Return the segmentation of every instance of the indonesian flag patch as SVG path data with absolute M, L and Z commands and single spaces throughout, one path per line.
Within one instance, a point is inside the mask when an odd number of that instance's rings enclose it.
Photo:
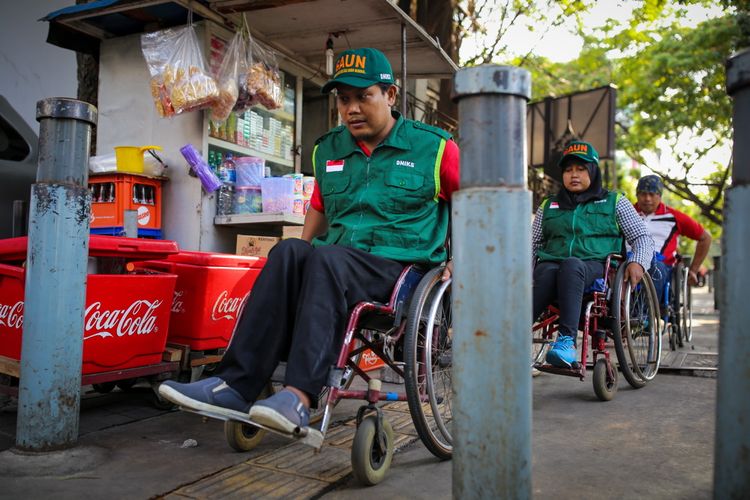
M 559 209 L 559 203 L 555 201 L 551 201 L 549 207 L 551 209 Z
M 343 171 L 344 167 L 344 160 L 326 160 L 326 172 L 339 172 Z

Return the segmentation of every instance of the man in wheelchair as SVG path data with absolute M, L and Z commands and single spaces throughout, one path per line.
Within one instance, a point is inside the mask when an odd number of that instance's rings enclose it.
M 663 182 L 657 175 L 648 175 L 639 179 L 636 190 L 637 201 L 635 209 L 644 221 L 655 242 L 656 256 L 651 273 L 659 301 L 664 303 L 663 297 L 665 285 L 669 280 L 677 259 L 678 236 L 683 235 L 698 242 L 688 270 L 688 285 L 693 286 L 698 285 L 698 273 L 711 245 L 711 236 L 698 222 L 682 212 L 666 205 L 662 202 Z
M 602 186 L 598 152 L 588 142 L 572 141 L 565 149 L 559 165 L 562 170 L 563 185 L 557 194 L 546 199 L 538 208 L 532 227 L 532 253 L 536 260 L 533 276 L 533 314 L 535 320 L 556 299 L 559 307 L 559 334 L 546 356 L 546 361 L 557 368 L 569 368 L 576 360 L 576 340 L 584 293 L 604 272 L 604 264 L 609 254 L 623 252 L 623 237 L 634 248 L 624 275 L 633 286 L 639 282 L 650 265 L 653 254 L 653 240 L 630 202 L 621 194 L 607 191 Z
M 337 59 L 333 77 L 322 89 L 324 94 L 336 89 L 336 102 L 342 123 L 317 140 L 312 154 L 316 183 L 309 210 L 306 214 L 302 239 L 283 240 L 273 248 L 245 306 L 232 339 L 215 376 L 188 384 L 167 381 L 160 387 L 160 395 L 185 408 L 232 417 L 244 417 L 287 434 L 308 425 L 310 406 L 326 383 L 329 369 L 334 364 L 343 341 L 348 311 L 364 299 L 386 302 L 404 266 L 414 263 L 433 267 L 447 260 L 445 245 L 448 227 L 448 201 L 458 186 L 459 149 L 446 131 L 407 119 L 392 109 L 397 95 L 392 69 L 384 54 L 376 49 L 364 48 L 344 51 Z M 271 397 L 255 402 L 280 361 L 287 360 L 284 388 Z

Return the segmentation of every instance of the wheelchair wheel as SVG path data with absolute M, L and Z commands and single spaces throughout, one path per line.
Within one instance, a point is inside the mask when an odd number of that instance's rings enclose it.
M 683 331 L 683 308 L 682 306 L 684 299 L 685 266 L 682 262 L 678 262 L 674 267 L 672 274 L 673 276 L 673 290 L 674 292 L 672 305 L 673 313 L 673 330 L 676 338 L 675 345 L 683 348 L 685 335 Z
M 689 281 L 688 271 L 686 267 L 683 266 L 681 299 L 680 308 L 680 323 L 683 341 L 688 343 L 692 341 L 692 318 L 691 295 L 691 288 Z
M 613 398 L 617 391 L 618 385 L 618 372 L 614 366 L 610 373 L 606 359 L 598 359 L 594 367 L 593 376 L 593 383 L 594 391 L 599 400 L 604 401 L 609 401 Z
M 357 429 L 352 446 L 351 453 L 352 470 L 355 477 L 359 482 L 365 485 L 374 485 L 381 482 L 390 467 L 394 451 L 394 433 L 391 425 L 384 417 L 382 421 L 383 441 L 384 447 L 377 435 L 377 415 L 369 415 L 363 419 Z
M 405 388 L 410 412 L 416 429 L 423 443 L 432 454 L 443 460 L 449 459 L 452 454 L 451 422 L 452 418 L 452 319 L 450 289 L 450 280 L 442 283 L 441 278 L 444 267 L 439 267 L 428 272 L 421 280 L 415 291 L 409 307 L 406 326 L 404 355 L 405 359 Z
M 236 421 L 228 420 L 224 422 L 224 432 L 226 440 L 230 447 L 236 451 L 243 452 L 249 451 L 255 448 L 262 440 L 266 433 L 266 431 L 255 426 Z M 257 399 L 265 399 L 274 393 L 273 385 L 269 382 Z
M 658 331 L 658 313 L 659 307 L 654 286 L 649 274 L 645 272 L 641 282 L 634 289 L 624 278 L 627 262 L 619 266 L 615 279 L 612 308 L 614 319 L 614 343 L 619 365 L 624 377 L 632 387 L 639 388 L 655 377 L 659 367 L 661 354 L 661 337 Z

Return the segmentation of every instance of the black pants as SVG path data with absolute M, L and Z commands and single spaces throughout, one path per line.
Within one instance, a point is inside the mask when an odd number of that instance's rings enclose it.
M 604 264 L 596 261 L 583 261 L 577 258 L 572 257 L 559 262 L 540 262 L 536 264 L 533 274 L 533 317 L 535 321 L 556 297 L 560 309 L 559 329 L 560 334 L 576 338 L 581 311 L 584 291 L 587 287 L 591 286 L 596 279 L 603 276 Z
M 303 240 L 291 239 L 279 242 L 271 251 L 267 262 L 254 284 L 251 294 L 240 318 L 234 335 L 216 374 L 251 402 L 256 399 L 280 362 L 287 360 L 285 383 L 306 392 L 314 400 L 326 382 L 329 369 L 336 362 L 342 343 L 349 311 L 356 303 L 366 300 L 387 301 L 404 265 L 358 250 L 341 246 L 327 246 L 315 248 Z

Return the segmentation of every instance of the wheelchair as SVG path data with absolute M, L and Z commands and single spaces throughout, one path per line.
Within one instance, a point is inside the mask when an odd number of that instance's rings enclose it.
M 426 271 L 412 264 L 403 270 L 386 304 L 375 302 L 360 302 L 350 312 L 342 346 L 336 363 L 330 370 L 327 384 L 318 397 L 318 409 L 311 409 L 310 425 L 320 422 L 320 445 L 331 423 L 333 409 L 341 399 L 359 399 L 367 402 L 359 408 L 356 418 L 357 428 L 351 449 L 351 459 L 354 476 L 364 485 L 374 485 L 382 480 L 390 466 L 394 451 L 394 431 L 377 403 L 392 401 L 406 401 L 416 430 L 421 440 L 431 453 L 443 461 L 452 457 L 451 411 L 452 397 L 452 321 L 450 292 L 451 280 L 441 281 L 444 265 Z M 368 348 L 404 380 L 405 393 L 381 391 L 381 382 L 360 368 L 359 359 Z M 224 429 L 228 444 L 237 451 L 249 451 L 259 443 L 266 431 L 247 423 L 226 420 Z M 355 376 L 361 377 L 367 384 L 367 390 L 351 390 L 350 386 Z M 273 381 L 282 379 L 275 373 L 260 398 L 267 397 L 275 391 Z
M 668 334 L 669 347 L 673 351 L 692 341 L 692 318 L 691 289 L 689 282 L 689 269 L 690 259 L 678 255 L 675 264 L 672 268 L 670 279 L 665 284 L 663 295 L 660 299 L 662 306 L 662 317 L 664 324 L 661 334 Z
M 659 330 L 659 305 L 651 276 L 645 272 L 642 281 L 634 287 L 625 279 L 626 262 L 620 255 L 612 254 L 606 258 L 604 276 L 596 281 L 593 288 L 585 293 L 579 329 L 583 332 L 581 341 L 577 342 L 580 352 L 579 360 L 570 368 L 557 368 L 545 362 L 545 356 L 558 331 L 559 310 L 552 304 L 532 327 L 532 367 L 540 371 L 585 379 L 590 343 L 592 356 L 594 392 L 600 401 L 610 401 L 616 393 L 618 384 L 618 371 L 612 359 L 608 340 L 612 341 L 620 370 L 627 381 L 634 388 L 641 388 L 656 376 L 661 360 L 661 338 Z

